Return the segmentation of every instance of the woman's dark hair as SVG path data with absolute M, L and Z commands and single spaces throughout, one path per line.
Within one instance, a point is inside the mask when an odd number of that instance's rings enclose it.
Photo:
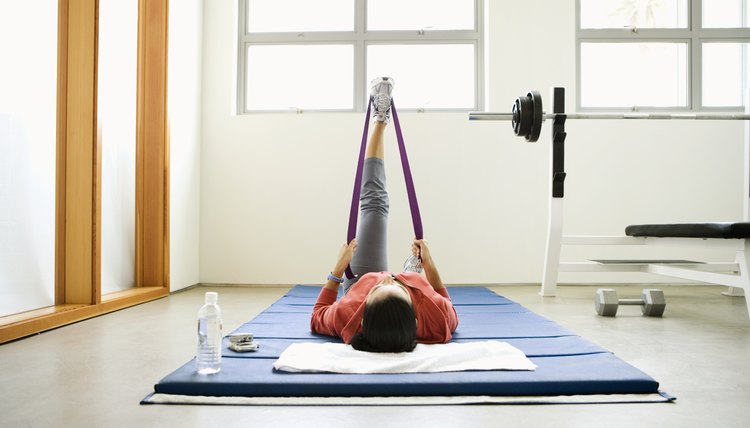
M 361 332 L 354 336 L 350 343 L 356 350 L 371 352 L 412 352 L 417 343 L 416 338 L 417 323 L 414 310 L 409 302 L 396 296 L 389 295 L 382 298 L 366 304 L 364 311 Z

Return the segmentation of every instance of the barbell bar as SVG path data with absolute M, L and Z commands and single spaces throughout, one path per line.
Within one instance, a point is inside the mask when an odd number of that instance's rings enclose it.
M 705 114 L 687 113 L 683 114 L 679 113 L 661 114 L 653 113 L 566 113 L 567 119 L 603 119 L 618 120 L 627 119 L 678 120 L 682 119 L 689 120 L 750 120 L 750 115 L 746 114 Z M 476 112 L 469 112 L 469 120 L 498 120 L 505 121 L 512 120 L 514 114 L 510 113 Z M 557 114 L 547 113 L 543 113 L 543 120 L 553 120 Z
M 469 120 L 502 120 L 511 121 L 514 132 L 517 136 L 523 137 L 530 142 L 534 142 L 538 140 L 541 130 L 542 123 L 547 120 L 553 120 L 562 113 L 549 114 L 544 112 L 542 98 L 538 91 L 530 91 L 524 96 L 518 97 L 513 104 L 511 113 L 475 112 L 469 112 Z M 598 119 L 611 120 L 750 120 L 750 114 L 675 113 L 572 113 L 563 115 L 568 119 L 594 120 Z

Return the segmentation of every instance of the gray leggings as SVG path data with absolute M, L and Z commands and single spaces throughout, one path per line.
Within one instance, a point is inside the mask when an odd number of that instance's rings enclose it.
M 353 256 L 350 266 L 356 278 L 346 280 L 344 284 L 344 293 L 348 292 L 349 288 L 363 275 L 370 272 L 379 272 L 387 270 L 387 223 L 389 208 L 389 201 L 386 186 L 386 179 L 383 159 L 370 157 L 365 159 L 360 200 L 360 212 L 356 237 L 357 241 L 357 249 Z

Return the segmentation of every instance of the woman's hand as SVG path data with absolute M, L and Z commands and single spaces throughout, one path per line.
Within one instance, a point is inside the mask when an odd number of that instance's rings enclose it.
M 426 241 L 415 239 L 412 244 L 412 254 L 421 258 L 422 267 L 424 268 L 424 273 L 428 282 L 436 291 L 445 288 L 441 278 L 435 265 L 428 245 Z
M 433 265 L 433 261 L 431 255 L 427 242 L 424 239 L 420 240 L 414 239 L 412 243 L 412 254 L 417 257 L 420 257 L 421 261 L 423 267 L 427 268 Z
M 346 269 L 349 265 L 355 252 L 357 247 L 357 242 L 355 238 L 348 244 L 343 244 L 339 252 L 338 257 L 333 273 L 335 275 L 341 277 Z

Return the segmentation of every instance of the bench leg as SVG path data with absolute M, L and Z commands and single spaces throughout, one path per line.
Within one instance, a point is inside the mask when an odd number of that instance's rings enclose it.
M 746 301 L 748 308 L 748 313 L 750 316 L 750 240 L 745 240 L 744 246 L 744 250 L 738 251 L 736 255 L 736 262 L 739 267 L 740 283 L 741 287 L 729 287 L 727 291 L 721 294 L 733 297 L 740 297 L 745 296 Z
M 563 198 L 552 198 L 550 201 L 548 234 L 547 241 L 541 290 L 540 295 L 547 296 L 551 297 L 556 295 L 562 241 L 563 215 Z

